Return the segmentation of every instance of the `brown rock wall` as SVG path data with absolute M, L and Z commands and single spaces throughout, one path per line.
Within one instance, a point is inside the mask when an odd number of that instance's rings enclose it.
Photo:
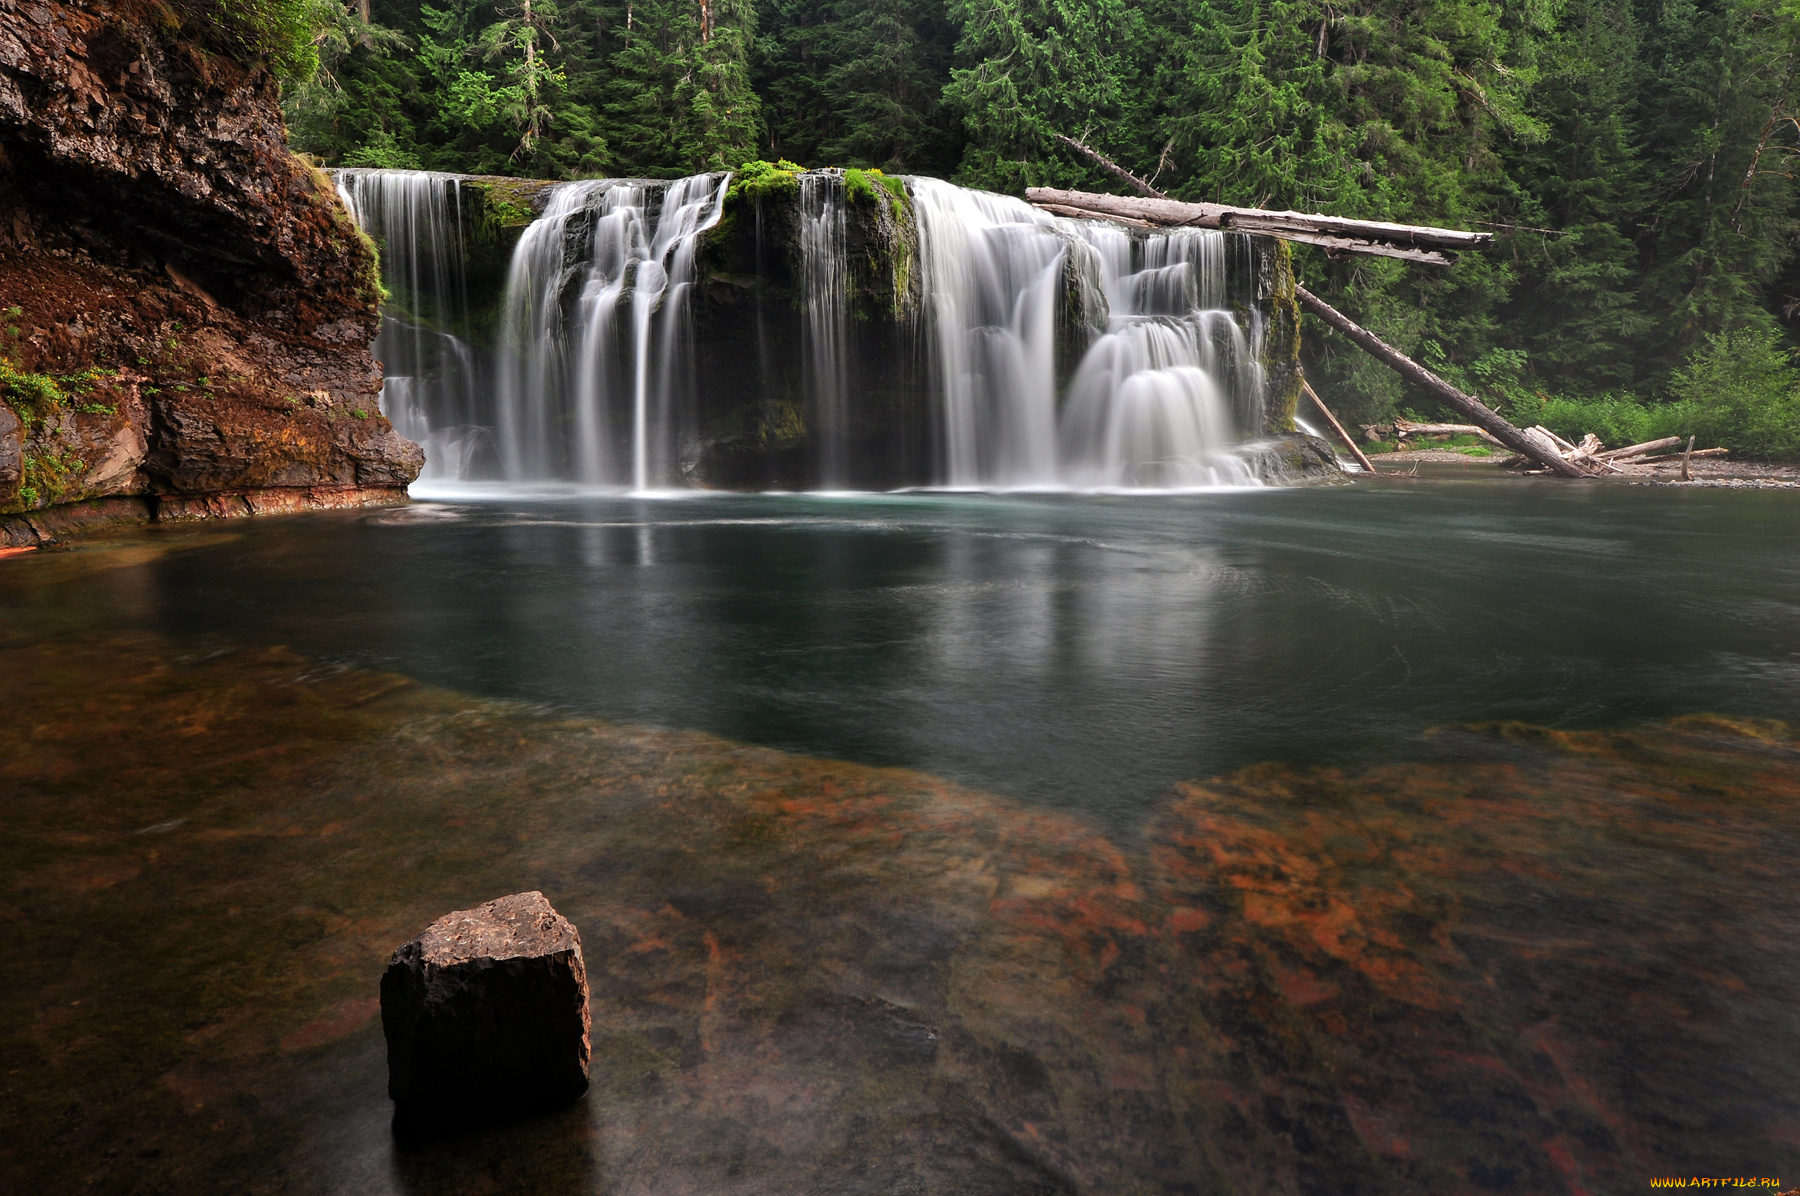
M 290 509 L 297 495 L 341 496 L 350 487 L 374 501 L 401 501 L 424 456 L 378 413 L 381 370 L 368 351 L 378 323 L 375 261 L 324 175 L 287 153 L 275 82 L 265 69 L 226 59 L 165 30 L 144 11 L 119 3 L 0 0 L 0 355 L 11 372 L 55 378 L 63 393 L 55 402 L 0 380 L 0 516 L 105 496 L 148 494 L 157 511 Z M 278 502 L 232 501 L 270 487 L 284 494 Z

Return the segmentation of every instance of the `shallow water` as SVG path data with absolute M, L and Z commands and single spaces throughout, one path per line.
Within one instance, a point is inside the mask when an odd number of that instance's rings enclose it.
M 151 532 L 0 564 L 0 670 L 19 699 L 0 733 L 0 871 L 10 878 L 0 1065 L 13 1132 L 0 1145 L 0 1188 L 121 1191 L 1094 1192 L 1639 1192 L 1658 1174 L 1782 1177 L 1800 1161 L 1799 903 L 1800 743 L 1777 719 L 1795 712 L 1800 563 L 1785 495 L 1465 483 L 1157 499 L 943 496 L 512 500 Z M 563 1114 L 423 1149 L 391 1138 L 374 985 L 392 947 L 443 911 L 538 887 L 581 927 L 595 984 L 595 1090 Z

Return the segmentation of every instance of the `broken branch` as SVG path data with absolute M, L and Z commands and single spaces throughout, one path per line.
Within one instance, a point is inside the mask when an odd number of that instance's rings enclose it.
M 1369 459 L 1314 390 L 1309 383 L 1302 380 L 1303 391 L 1327 420 L 1340 438 L 1364 469 L 1371 475 L 1379 474 Z

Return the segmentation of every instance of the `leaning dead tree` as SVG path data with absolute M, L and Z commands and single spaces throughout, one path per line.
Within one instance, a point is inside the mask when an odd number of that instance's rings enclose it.
M 1372 355 L 1464 416 L 1470 424 L 1492 436 L 1496 441 L 1561 476 L 1580 477 L 1601 471 L 1564 456 L 1552 437 L 1538 429 L 1518 429 L 1478 399 L 1461 391 L 1361 327 L 1296 283 L 1296 295 L 1301 305 Z

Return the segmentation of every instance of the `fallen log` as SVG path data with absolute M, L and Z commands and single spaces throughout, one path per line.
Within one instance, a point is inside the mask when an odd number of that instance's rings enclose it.
M 1625 464 L 1637 465 L 1660 464 L 1680 461 L 1690 456 L 1695 458 L 1727 457 L 1732 450 L 1721 447 L 1706 449 L 1695 449 L 1690 453 L 1680 452 L 1636 458 Z
M 1682 439 L 1678 436 L 1671 436 L 1655 440 L 1632 445 L 1598 454 L 1602 458 L 1615 461 L 1654 452 L 1680 444 Z
M 1580 444 L 1575 451 L 1566 455 L 1571 462 L 1584 465 L 1590 464 L 1613 473 L 1621 473 L 1626 472 L 1611 461 L 1600 459 L 1604 446 L 1597 434 L 1590 432 L 1584 436 Z
M 1572 477 L 1589 476 L 1581 466 L 1564 458 L 1550 436 L 1535 429 L 1523 430 L 1515 427 L 1475 397 L 1466 394 L 1423 367 L 1297 284 L 1294 291 L 1301 304 L 1345 336 L 1409 380 L 1427 390 L 1478 427 L 1483 428 L 1505 447 L 1527 457 L 1561 476 Z
M 1508 447 L 1486 430 L 1474 425 L 1416 423 L 1403 419 L 1396 419 L 1394 425 L 1395 431 L 1400 435 L 1476 435 L 1499 447 Z
M 1340 438 L 1364 469 L 1371 475 L 1379 474 L 1369 459 L 1308 382 L 1302 381 L 1303 391 L 1327 420 Z
M 1576 451 L 1576 446 L 1541 424 L 1533 426 L 1530 430 L 1542 434 L 1551 440 L 1557 447 L 1565 452 L 1572 453 Z
M 1108 219 L 1148 226 L 1212 228 L 1239 231 L 1320 246 L 1333 255 L 1343 252 L 1379 255 L 1436 265 L 1450 265 L 1455 250 L 1479 248 L 1492 242 L 1492 234 L 1328 216 L 1320 214 L 1244 208 L 1228 205 L 1178 202 L 1160 195 L 1116 196 L 1048 188 L 1027 188 L 1027 200 L 1035 206 L 1058 215 Z
M 1070 218 L 1093 220 L 1102 219 L 1109 222 L 1138 228 L 1149 229 L 1160 227 L 1144 220 L 1119 216 L 1103 216 L 1087 210 L 1055 204 L 1041 203 L 1033 206 L 1052 215 Z

